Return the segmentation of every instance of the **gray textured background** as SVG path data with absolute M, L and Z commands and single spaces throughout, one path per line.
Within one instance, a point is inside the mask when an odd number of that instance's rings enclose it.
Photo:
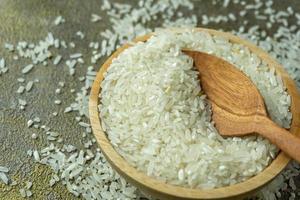
M 84 60 L 89 60 L 91 53 L 88 45 L 90 41 L 100 41 L 100 37 L 99 32 L 109 26 L 108 21 L 105 17 L 100 23 L 90 23 L 90 19 L 91 13 L 101 14 L 101 1 L 93 0 L 82 1 L 78 0 L 42 0 L 0 0 L 0 57 L 5 57 L 9 68 L 9 72 L 0 78 L 0 164 L 11 168 L 9 175 L 13 180 L 17 180 L 19 184 L 16 186 L 7 186 L 0 183 L 0 200 L 21 199 L 19 189 L 24 186 L 25 181 L 33 181 L 32 191 L 34 194 L 34 199 L 76 199 L 66 189 L 61 183 L 57 184 L 52 188 L 48 185 L 50 178 L 51 170 L 44 166 L 36 164 L 26 154 L 27 150 L 46 146 L 41 137 L 37 140 L 31 140 L 31 133 L 40 133 L 35 129 L 28 129 L 26 123 L 30 119 L 36 116 L 40 117 L 43 123 L 52 127 L 57 127 L 57 131 L 63 133 L 64 140 L 82 147 L 84 142 L 81 136 L 81 132 L 75 124 L 74 113 L 54 117 L 50 114 L 55 111 L 63 112 L 64 108 L 74 101 L 75 95 L 68 92 L 73 88 L 77 90 L 82 86 L 77 77 L 69 77 L 66 67 L 58 66 L 56 68 L 40 66 L 38 70 L 34 69 L 30 74 L 26 75 L 26 81 L 33 80 L 37 78 L 41 81 L 33 88 L 31 92 L 20 95 L 15 93 L 20 84 L 15 80 L 22 76 L 20 69 L 31 62 L 22 60 L 14 61 L 7 51 L 2 48 L 5 42 L 15 43 L 22 40 L 35 42 L 45 38 L 49 31 L 59 38 L 69 41 L 77 39 L 74 33 L 80 30 L 86 34 L 86 39 L 75 43 L 82 53 L 88 55 Z M 228 13 L 228 8 L 232 12 L 237 13 L 241 7 L 235 5 L 234 7 L 218 9 L 214 6 L 212 6 L 210 1 L 194 1 L 198 17 L 205 11 L 205 13 Z M 275 8 L 287 7 L 287 5 L 291 5 L 295 11 L 300 12 L 300 0 L 275 1 Z M 238 19 L 238 21 L 233 23 L 223 23 L 213 26 L 209 28 L 221 28 L 228 30 L 238 27 L 243 23 L 243 19 Z M 30 102 L 25 112 L 18 109 L 17 101 L 20 97 Z M 54 26 L 53 21 L 59 15 L 63 15 L 67 22 L 62 26 Z M 58 86 L 58 81 L 65 81 L 66 85 L 63 93 L 59 95 L 55 94 L 55 90 Z M 54 99 L 58 96 L 64 102 L 59 106 L 53 103 Z M 77 69 L 76 74 L 85 75 L 86 68 L 82 67 Z M 252 25 L 256 23 L 252 15 L 246 17 Z M 136 4 L 137 1 L 126 0 L 127 3 Z M 65 49 L 65 55 L 69 55 L 69 51 Z M 300 185 L 299 177 L 296 185 Z M 99 67 L 103 60 L 97 63 Z M 156 22 L 150 25 L 155 26 Z M 272 29 L 268 29 L 270 34 Z

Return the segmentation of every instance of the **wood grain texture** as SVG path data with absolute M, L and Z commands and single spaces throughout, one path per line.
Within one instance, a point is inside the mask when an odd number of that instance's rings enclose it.
M 171 185 L 157 179 L 150 177 L 131 166 L 120 156 L 110 143 L 101 127 L 98 109 L 100 86 L 103 79 L 103 74 L 107 69 L 111 63 L 113 58 L 117 57 L 121 52 L 131 45 L 127 44 L 118 49 L 102 66 L 98 73 L 91 90 L 89 105 L 90 119 L 94 134 L 104 155 L 105 155 L 108 161 L 117 172 L 128 181 L 146 193 L 161 199 L 240 199 L 254 192 L 276 177 L 288 163 L 291 159 L 281 152 L 276 158 L 264 171 L 253 177 L 241 183 L 230 186 L 219 188 L 206 190 L 186 188 Z M 270 66 L 273 66 L 282 77 L 283 80 L 292 99 L 291 106 L 291 110 L 293 117 L 290 132 L 295 133 L 299 133 L 300 129 L 300 96 L 295 84 L 285 71 L 281 65 L 274 60 L 265 52 L 249 42 L 231 34 L 210 29 L 196 28 L 195 31 L 206 31 L 213 35 L 220 36 L 228 39 L 232 42 L 241 44 L 247 46 L 252 52 L 256 54 Z M 151 35 L 151 34 L 134 39 L 134 42 L 141 41 L 146 41 Z M 185 29 L 173 29 L 172 31 L 180 33 Z
M 295 134 L 292 134 L 286 130 L 280 127 L 266 116 L 256 116 L 255 121 L 254 132 L 258 133 L 267 138 L 274 144 L 279 147 L 282 151 L 289 155 L 289 156 L 295 160 L 300 163 L 300 138 L 295 136 Z M 299 137 L 299 131 L 297 134 L 298 134 Z
M 249 78 L 245 74 L 235 67 L 228 62 L 222 59 L 212 55 L 206 53 L 188 50 L 182 51 L 193 59 L 195 68 L 200 72 L 199 77 L 200 75 L 201 86 L 208 97 L 210 101 L 217 105 L 226 111 L 234 114 L 240 116 L 247 116 L 256 114 L 267 115 L 265 108 L 264 101 L 257 88 Z
M 212 105 L 212 117 L 216 127 L 220 134 L 226 136 L 242 136 L 257 133 L 263 136 L 269 140 L 292 158 L 300 163 L 300 139 L 279 126 L 268 118 L 263 98 L 254 83 L 240 70 L 228 62 L 213 55 L 201 52 L 189 50 L 184 50 L 183 52 L 194 60 L 195 68 L 200 72 L 199 75 L 201 85 L 204 91 Z

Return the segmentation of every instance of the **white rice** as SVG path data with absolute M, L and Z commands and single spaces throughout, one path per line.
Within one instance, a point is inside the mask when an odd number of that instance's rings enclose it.
M 5 173 L 9 172 L 9 168 L 2 166 L 0 166 L 0 172 Z
M 26 84 L 25 89 L 28 93 L 32 88 L 34 83 L 33 81 L 30 81 Z
M 1 172 L 0 173 L 0 179 L 4 184 L 8 185 L 9 181 L 9 179 L 7 175 L 5 173 Z
M 58 25 L 64 23 L 65 21 L 65 19 L 61 16 L 57 16 L 55 20 L 54 21 L 54 25 Z
M 61 55 L 57 55 L 54 60 L 53 63 L 54 65 L 58 65 L 60 62 L 62 58 L 62 56 Z
M 95 14 L 92 14 L 91 17 L 91 22 L 97 22 L 101 20 L 102 19 L 99 15 Z
M 33 69 L 34 65 L 30 64 L 26 66 L 22 69 L 22 73 L 24 74 L 27 74 L 29 72 Z
M 22 94 L 24 92 L 25 88 L 24 86 L 20 86 L 17 91 L 18 94 Z
M 267 140 L 259 136 L 250 136 L 242 138 L 236 137 L 224 138 L 220 136 L 211 121 L 211 111 L 205 96 L 201 91 L 197 73 L 193 68 L 192 60 L 181 52 L 181 48 L 189 48 L 214 54 L 227 60 L 239 68 L 250 77 L 259 89 L 265 100 L 270 115 L 275 122 L 288 128 L 292 117 L 289 111 L 290 99 L 280 77 L 276 75 L 274 69 L 270 68 L 244 46 L 230 43 L 227 39 L 212 36 L 207 33 L 190 30 L 180 34 L 167 31 L 160 32 L 144 43 L 138 43 L 121 54 L 112 63 L 106 74 L 101 86 L 102 90 L 100 95 L 101 103 L 99 107 L 102 126 L 117 151 L 133 166 L 149 175 L 165 180 L 171 184 L 201 188 L 212 188 L 230 185 L 243 181 L 261 172 L 271 161 L 277 153 L 278 149 Z

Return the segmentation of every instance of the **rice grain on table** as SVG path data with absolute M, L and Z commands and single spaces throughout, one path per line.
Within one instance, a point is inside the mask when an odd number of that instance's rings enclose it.
M 22 94 L 24 92 L 25 88 L 24 86 L 20 86 L 17 91 L 18 94 Z
M 32 88 L 34 83 L 33 81 L 30 81 L 26 84 L 25 89 L 28 93 Z
M 9 183 L 9 179 L 7 175 L 3 172 L 0 172 L 0 179 L 3 183 L 7 185 Z
M 33 64 L 30 64 L 26 66 L 22 69 L 22 73 L 25 74 L 26 74 L 32 70 L 34 66 Z
M 61 55 L 57 55 L 54 60 L 53 63 L 54 65 L 58 65 L 60 62 L 62 58 L 62 56 Z
M 0 172 L 6 173 L 9 172 L 9 168 L 2 166 L 0 166 Z

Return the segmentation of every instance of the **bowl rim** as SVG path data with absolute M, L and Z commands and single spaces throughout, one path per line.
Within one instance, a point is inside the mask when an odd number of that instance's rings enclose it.
M 113 59 L 119 55 L 123 51 L 133 45 L 125 44 L 116 50 L 104 63 L 98 72 L 91 89 L 89 104 L 89 114 L 93 132 L 102 152 L 112 167 L 123 177 L 129 182 L 146 193 L 162 199 L 228 199 L 246 196 L 262 187 L 276 177 L 286 166 L 289 162 L 290 158 L 282 152 L 280 151 L 277 157 L 273 160 L 271 164 L 258 174 L 242 182 L 233 185 L 211 189 L 207 189 L 187 188 L 169 184 L 164 181 L 149 176 L 130 165 L 114 148 L 107 137 L 101 126 L 98 107 L 99 99 L 99 94 L 101 91 L 100 85 L 104 77 L 103 76 Z M 277 73 L 281 75 L 283 81 L 292 100 L 290 109 L 293 116 L 290 131 L 300 137 L 300 95 L 296 85 L 292 79 L 288 75 L 284 68 L 272 58 L 264 51 L 255 45 L 230 33 L 204 28 L 172 28 L 174 29 L 167 29 L 177 33 L 183 32 L 188 30 L 206 32 L 212 35 L 224 37 L 233 43 L 238 43 L 247 47 L 261 59 L 265 61 L 270 66 L 274 67 Z M 145 41 L 151 37 L 154 33 L 151 33 L 137 38 L 132 41 L 135 43 L 141 41 Z

